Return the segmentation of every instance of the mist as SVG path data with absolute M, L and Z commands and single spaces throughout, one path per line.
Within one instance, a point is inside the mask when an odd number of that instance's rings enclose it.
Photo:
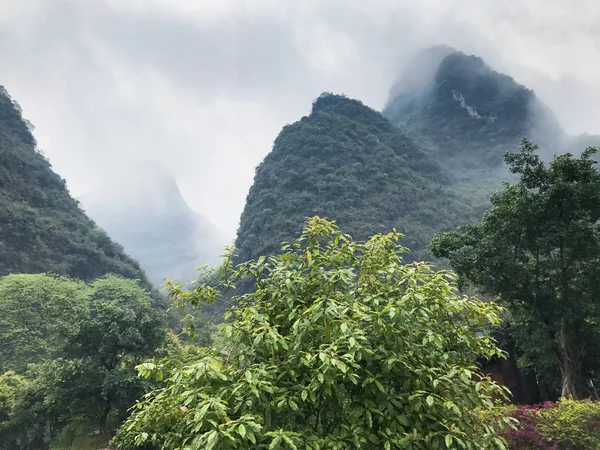
M 36 126 L 35 136 L 57 172 L 66 179 L 73 196 L 109 193 L 117 172 L 138 171 L 142 162 L 148 162 L 173 175 L 186 202 L 231 240 L 235 234 L 243 205 L 257 165 L 270 150 L 281 127 L 309 113 L 312 100 L 324 91 L 347 94 L 380 111 L 385 106 L 390 89 L 416 51 L 440 43 L 483 58 L 488 65 L 532 89 L 552 109 L 562 127 L 570 134 L 600 133 L 600 78 L 600 6 L 594 1 L 529 0 L 508 2 L 453 0 L 397 1 L 296 0 L 287 2 L 268 0 L 239 1 L 147 0 L 26 0 L 22 2 L 0 0 L 0 82 L 21 105 L 25 116 Z M 145 178 L 138 188 L 152 191 L 152 178 Z

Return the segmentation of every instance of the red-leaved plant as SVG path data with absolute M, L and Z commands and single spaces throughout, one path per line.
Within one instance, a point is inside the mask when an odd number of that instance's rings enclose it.
M 509 415 L 519 421 L 519 423 L 516 428 L 509 427 L 501 433 L 508 443 L 511 450 L 558 450 L 559 447 L 555 444 L 547 441 L 537 427 L 537 416 L 541 410 L 556 407 L 555 403 L 549 402 L 536 405 L 523 405 L 519 406 L 513 411 Z

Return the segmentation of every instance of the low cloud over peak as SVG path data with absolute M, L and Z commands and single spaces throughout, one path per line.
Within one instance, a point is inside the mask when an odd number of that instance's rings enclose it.
M 232 237 L 256 166 L 269 151 L 280 127 L 308 113 L 313 100 L 323 91 L 344 93 L 380 110 L 384 105 L 390 88 L 413 52 L 434 44 L 445 44 L 481 57 L 494 69 L 512 75 L 516 81 L 533 89 L 554 111 L 568 132 L 600 132 L 600 118 L 596 106 L 600 100 L 600 81 L 596 76 L 600 69 L 600 8 L 595 1 L 528 0 L 517 2 L 451 0 L 405 1 L 378 0 L 371 2 L 331 0 L 261 1 L 123 0 L 27 0 L 22 2 L 0 1 L 0 82 L 24 108 L 24 115 L 34 123 L 39 144 L 75 195 L 103 189 L 115 167 L 143 160 L 156 161 L 175 176 L 186 201 Z

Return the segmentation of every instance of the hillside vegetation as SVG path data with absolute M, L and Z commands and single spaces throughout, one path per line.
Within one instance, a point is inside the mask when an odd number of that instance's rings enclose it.
M 90 280 L 109 273 L 145 280 L 145 275 L 136 262 L 125 254 L 122 248 L 111 240 L 93 221 L 88 218 L 68 192 L 65 181 L 52 171 L 51 165 L 38 149 L 28 123 L 23 120 L 19 107 L 2 87 L 0 93 L 0 274 L 49 272 L 85 280 Z
M 324 93 L 314 102 L 310 115 L 293 124 L 285 126 L 275 141 L 273 149 L 258 168 L 242 214 L 236 243 L 241 261 L 277 251 L 282 241 L 287 241 L 299 233 L 306 217 L 316 215 L 335 219 L 340 227 L 357 239 L 364 239 L 373 234 L 395 228 L 407 236 L 403 243 L 414 252 L 408 259 L 424 257 L 423 250 L 435 231 L 447 229 L 478 215 L 477 208 L 466 198 L 460 198 L 451 186 L 454 182 L 452 175 L 442 170 L 429 155 L 379 113 L 357 101 L 342 96 Z
M 175 314 L 163 314 L 164 299 L 151 292 L 143 271 L 111 238 L 120 242 L 149 269 L 153 281 L 166 276 L 190 276 L 213 230 L 187 206 L 173 178 L 162 170 L 145 172 L 137 163 L 130 172 L 119 166 L 126 180 L 81 201 L 112 238 L 87 217 L 40 152 L 18 106 L 5 91 L 0 91 L 0 450 L 90 450 L 240 449 L 565 450 L 598 448 L 599 405 L 597 387 L 600 383 L 600 172 L 597 162 L 596 136 L 567 137 L 532 91 L 488 67 L 481 59 L 438 46 L 421 55 L 393 88 L 384 114 L 344 96 L 325 93 L 315 100 L 309 115 L 283 129 L 255 175 L 240 222 L 235 248 L 228 248 L 222 266 L 202 272 L 192 285 L 168 281 L 165 287 Z M 499 405 L 504 401 L 544 402 L 528 407 Z M 513 361 L 535 377 L 520 375 Z M 485 301 L 464 294 L 485 294 Z M 541 147 L 525 139 L 521 135 L 530 135 Z

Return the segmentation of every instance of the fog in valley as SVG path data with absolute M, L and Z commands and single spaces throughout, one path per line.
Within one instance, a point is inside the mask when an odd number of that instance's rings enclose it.
M 212 262 L 220 247 L 233 241 L 255 168 L 269 151 L 281 127 L 309 113 L 312 101 L 323 91 L 345 94 L 381 111 L 401 79 L 407 84 L 430 79 L 432 71 L 409 71 L 410 77 L 401 78 L 418 51 L 441 43 L 482 58 L 492 69 L 505 73 L 536 92 L 538 98 L 552 110 L 561 127 L 569 134 L 600 133 L 600 78 L 600 8 L 592 1 L 537 0 L 497 2 L 491 0 L 363 1 L 309 0 L 295 1 L 89 0 L 26 0 L 22 2 L 1 2 L 0 11 L 0 81 L 23 108 L 24 116 L 34 124 L 39 146 L 90 215 L 118 241 L 126 223 L 113 214 L 123 208 L 132 213 L 129 227 L 151 220 L 134 214 L 133 204 L 153 209 L 153 221 L 164 228 L 167 218 L 179 217 L 184 231 L 173 231 L 181 243 L 194 241 L 202 230 L 200 258 Z M 202 263 L 196 253 L 184 262 Z

